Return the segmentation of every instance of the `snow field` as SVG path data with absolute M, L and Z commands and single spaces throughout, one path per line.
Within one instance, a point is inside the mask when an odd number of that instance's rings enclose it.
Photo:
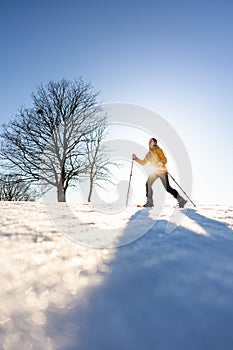
M 68 214 L 62 205 L 56 206 L 56 216 L 52 217 L 44 203 L 15 202 L 0 202 L 1 221 L 0 232 L 1 248 L 0 261 L 1 265 L 0 280 L 0 341 L 4 350 L 29 349 L 89 350 L 94 349 L 153 349 L 162 350 L 179 349 L 232 350 L 233 343 L 233 207 L 204 205 L 195 210 L 191 207 L 186 210 L 180 211 L 182 218 L 177 226 L 173 207 L 167 207 L 158 215 L 157 211 L 152 209 L 146 210 L 133 207 L 114 215 L 104 215 L 83 204 L 72 204 L 72 221 L 67 220 Z M 66 229 L 72 240 L 65 237 L 59 226 Z M 106 248 L 94 248 L 91 244 L 101 245 L 105 242 Z M 87 245 L 74 243 L 74 240 L 81 240 Z M 119 243 L 120 247 L 111 248 L 107 247 Z M 79 225 L 76 217 L 81 220 Z

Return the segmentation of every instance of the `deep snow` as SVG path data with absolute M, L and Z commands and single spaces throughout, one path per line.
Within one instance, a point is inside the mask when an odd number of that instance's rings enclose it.
M 106 216 L 83 204 L 72 204 L 71 212 L 67 212 L 64 202 L 56 206 L 56 213 L 54 217 L 43 203 L 13 202 L 0 202 L 1 225 L 0 230 L 1 249 L 0 260 L 1 265 L 0 280 L 0 338 L 3 349 L 9 349 L 114 350 L 148 349 L 165 350 L 175 349 L 184 350 L 233 350 L 233 206 L 212 206 L 204 205 L 179 211 L 180 215 L 179 222 L 171 223 L 174 217 L 173 208 L 166 206 L 159 216 L 155 209 L 143 209 L 132 207 L 117 214 Z M 68 232 L 69 237 L 82 243 L 78 244 L 62 235 L 61 227 Z M 71 215 L 71 220 L 67 222 L 67 215 Z

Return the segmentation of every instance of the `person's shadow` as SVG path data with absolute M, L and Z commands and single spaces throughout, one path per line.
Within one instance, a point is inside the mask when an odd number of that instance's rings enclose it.
M 98 350 L 140 350 L 144 348 L 148 350 L 156 349 L 163 350 L 206 349 L 217 350 L 221 348 L 231 349 L 233 342 L 232 326 L 233 322 L 233 305 L 232 292 L 233 286 L 232 269 L 233 263 L 232 244 L 228 241 L 233 239 L 232 230 L 228 225 L 217 220 L 211 219 L 193 209 L 184 209 L 183 214 L 204 228 L 208 236 L 198 234 L 193 230 L 178 224 L 170 235 L 165 231 L 169 221 L 164 219 L 152 220 L 150 209 L 142 209 L 132 216 L 124 230 L 127 237 L 119 239 L 119 248 L 115 250 L 110 266 L 109 272 L 98 286 L 87 288 L 82 300 L 77 299 L 77 304 L 61 313 L 47 314 L 48 320 L 48 335 L 60 340 L 56 344 L 58 349 L 81 350 L 93 349 Z M 122 245 L 136 236 L 132 233 L 134 225 L 144 229 L 143 235 L 130 244 Z M 49 330 L 51 321 L 52 330 Z

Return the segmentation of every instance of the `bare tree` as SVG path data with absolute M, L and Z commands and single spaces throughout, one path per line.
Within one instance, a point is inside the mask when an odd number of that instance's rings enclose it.
M 0 178 L 0 200 L 3 201 L 35 201 L 37 197 L 38 199 L 39 194 L 37 190 L 31 186 L 32 185 L 22 180 L 19 175 L 13 174 L 9 174 L 7 175 L 1 175 Z
M 56 187 L 58 201 L 66 201 L 66 194 L 67 188 L 77 180 L 79 176 L 87 171 L 86 142 L 88 135 L 101 126 L 101 111 L 96 100 L 98 93 L 93 93 L 93 89 L 90 84 L 84 83 L 82 79 L 77 79 L 73 81 L 62 79 L 61 81 L 55 82 L 51 81 L 45 86 L 41 85 L 36 92 L 32 94 L 33 108 L 22 108 L 14 120 L 3 126 L 1 149 L 1 154 L 11 171 L 20 172 L 21 176 L 29 181 L 38 181 L 48 188 Z

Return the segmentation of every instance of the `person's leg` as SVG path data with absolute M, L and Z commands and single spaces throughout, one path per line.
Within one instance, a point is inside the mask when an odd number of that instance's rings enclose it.
M 146 191 L 147 203 L 143 206 L 153 206 L 153 193 L 152 186 L 155 181 L 158 177 L 157 173 L 153 173 L 151 174 L 150 174 L 147 180 L 146 185 Z
M 166 191 L 173 195 L 173 197 L 177 199 L 178 197 L 178 193 L 175 189 L 170 186 L 168 175 L 167 173 L 162 173 L 164 174 L 160 174 L 159 176 L 162 182 L 164 187 L 165 187 Z
M 187 202 L 175 189 L 171 187 L 169 182 L 168 173 L 166 173 L 159 175 L 159 176 L 167 192 L 171 193 L 173 196 L 173 197 L 177 199 L 180 209 L 181 207 L 182 209 Z

